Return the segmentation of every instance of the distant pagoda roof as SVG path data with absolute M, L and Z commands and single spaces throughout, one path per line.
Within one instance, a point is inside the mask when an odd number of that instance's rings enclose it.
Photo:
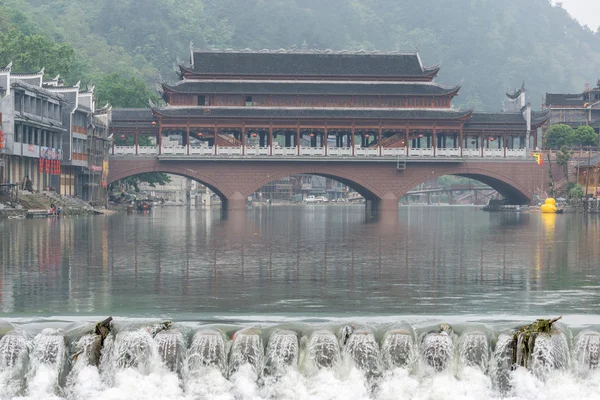
M 194 106 L 190 107 L 168 106 L 153 108 L 153 112 L 157 115 L 169 117 L 242 118 L 253 118 L 266 119 L 288 118 L 295 119 L 308 118 L 323 119 L 327 118 L 336 119 L 418 119 L 423 120 L 440 119 L 455 119 L 468 118 L 474 110 L 461 110 L 452 108 L 446 109 L 428 109 L 368 108 L 313 108 L 291 107 L 204 107 Z
M 587 100 L 587 95 L 589 94 L 585 93 L 571 94 L 558 94 L 546 93 L 546 100 L 545 102 L 546 106 L 556 106 L 583 107 Z
M 276 52 L 263 51 L 259 52 L 245 51 L 192 51 L 191 65 L 180 65 L 181 72 L 200 75 L 235 76 L 340 76 L 355 77 L 359 76 L 400 77 L 419 77 L 423 79 L 432 79 L 440 69 L 439 65 L 429 67 L 423 66 L 418 53 L 342 52 L 324 51 L 289 51 L 281 50 Z
M 163 90 L 178 93 L 228 93 L 255 94 L 330 95 L 416 95 L 443 96 L 456 95 L 460 89 L 462 85 L 446 86 L 430 82 L 403 82 L 369 81 L 362 82 L 354 81 L 272 81 L 246 80 L 193 80 L 183 80 L 174 85 L 163 84 Z
M 527 91 L 525 87 L 525 83 L 524 81 L 521 87 L 521 88 L 515 91 L 509 92 L 506 93 L 506 95 L 509 99 L 514 100 L 518 99 L 521 95 Z

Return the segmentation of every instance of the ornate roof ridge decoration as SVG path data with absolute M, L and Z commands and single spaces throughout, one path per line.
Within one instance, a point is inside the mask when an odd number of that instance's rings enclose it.
M 161 78 L 160 83 L 168 88 L 175 88 L 179 86 L 183 86 L 190 83 L 258 83 L 267 85 L 286 84 L 299 84 L 316 85 L 321 84 L 349 85 L 364 85 L 383 86 L 387 85 L 406 86 L 414 85 L 425 86 L 432 86 L 447 90 L 453 90 L 462 88 L 464 80 L 461 80 L 458 84 L 452 85 L 443 84 L 432 81 L 384 81 L 380 80 L 376 81 L 372 80 L 299 80 L 276 80 L 254 79 L 229 79 L 225 78 L 221 79 L 184 78 L 175 82 L 171 81 L 167 81 Z
M 516 90 L 512 92 L 507 92 L 506 95 L 509 99 L 515 100 L 523 93 L 527 92 L 527 90 L 525 87 L 525 81 L 523 81 L 521 88 Z
M 3 68 L 0 68 L 0 72 L 8 72 L 10 73 L 11 71 L 13 62 L 11 60 L 8 65 Z
M 282 48 L 278 49 L 268 49 L 254 50 L 247 48 L 239 50 L 231 48 L 221 49 L 214 48 L 206 49 L 194 49 L 192 54 L 207 53 L 221 53 L 260 54 L 320 54 L 343 55 L 378 55 L 385 56 L 390 55 L 409 56 L 419 56 L 419 51 L 414 51 L 410 52 L 392 51 L 366 50 L 362 49 L 358 50 L 334 50 L 330 49 L 322 50 L 316 48 L 308 49 L 300 49 L 293 47 L 290 49 L 286 49 Z M 440 63 L 429 66 L 423 66 L 424 69 L 433 69 L 440 65 Z M 187 65 L 189 66 L 193 66 L 193 61 Z

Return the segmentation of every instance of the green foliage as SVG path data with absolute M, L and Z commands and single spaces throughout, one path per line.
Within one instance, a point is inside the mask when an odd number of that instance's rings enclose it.
M 563 168 L 564 174 L 568 182 L 569 180 L 569 175 L 568 170 L 569 162 L 571 159 L 573 151 L 564 144 L 556 153 L 556 163 Z
M 568 198 L 571 199 L 580 199 L 584 197 L 584 191 L 582 186 L 575 183 L 570 183 L 568 189 Z
M 131 176 L 118 181 L 113 184 L 114 185 L 127 187 L 134 188 L 135 192 L 140 192 L 139 184 L 143 182 L 148 184 L 152 187 L 156 187 L 156 185 L 164 185 L 172 181 L 169 175 L 165 173 L 152 172 L 150 173 L 144 173 L 136 175 Z
M 150 92 L 143 80 L 136 77 L 127 78 L 117 73 L 101 77 L 97 82 L 97 88 L 96 92 L 99 104 L 103 105 L 107 103 L 111 104 L 114 108 L 142 108 L 148 106 L 148 100 L 156 102 L 160 101 L 156 93 Z
M 598 136 L 592 127 L 588 126 L 580 126 L 574 131 L 573 140 L 573 144 L 576 144 L 580 146 L 598 146 Z
M 574 140 L 574 130 L 570 126 L 563 124 L 555 124 L 550 127 L 545 133 L 543 139 L 545 147 L 549 149 L 560 149 L 561 147 L 570 145 Z
M 553 319 L 538 319 L 533 323 L 520 328 L 513 334 L 513 364 L 526 367 L 527 369 L 531 354 L 535 347 L 535 342 L 538 335 L 543 334 L 552 334 L 555 330 L 553 325 L 563 317 L 558 317 Z M 521 347 L 519 350 L 519 344 Z
M 13 61 L 13 70 L 23 72 L 36 72 L 45 67 L 45 71 L 48 76 L 56 76 L 57 74 L 68 77 L 75 60 L 75 52 L 71 45 L 64 43 L 57 43 L 42 35 L 36 34 L 28 36 L 14 28 L 4 32 L 0 32 L 0 65 L 4 66 Z
M 113 139 L 116 146 L 135 146 L 135 137 L 132 135 L 124 135 L 125 137 L 124 139 L 119 136 Z M 138 135 L 138 146 L 154 146 L 154 145 L 148 136 L 144 135 Z
M 172 0 L 147 0 L 140 7 L 140 0 L 2 0 L 7 13 L 0 12 L 0 28 L 17 27 L 24 35 L 43 34 L 57 43 L 69 42 L 85 67 L 79 70 L 79 79 L 96 81 L 106 74 L 118 73 L 124 76 L 135 76 L 147 83 L 155 82 L 160 72 L 166 79 L 176 79 L 171 66 L 178 60 L 189 60 L 189 42 L 193 41 L 197 48 L 274 49 L 300 46 L 305 40 L 309 48 L 329 49 L 420 51 L 425 65 L 443 61 L 439 82 L 454 84 L 465 78 L 464 86 L 455 104 L 498 111 L 506 89 L 517 87 L 525 78 L 534 106 L 546 91 L 577 93 L 583 91 L 583 83 L 595 77 L 600 59 L 600 36 L 578 25 L 563 8 L 552 6 L 548 0 L 455 0 L 430 0 L 425 11 L 421 3 L 410 0 L 191 0 L 182 3 Z

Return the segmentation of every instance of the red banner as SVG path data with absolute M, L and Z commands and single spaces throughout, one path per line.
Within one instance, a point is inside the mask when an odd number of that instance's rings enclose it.
M 39 172 L 42 173 L 44 172 L 44 159 L 39 159 Z

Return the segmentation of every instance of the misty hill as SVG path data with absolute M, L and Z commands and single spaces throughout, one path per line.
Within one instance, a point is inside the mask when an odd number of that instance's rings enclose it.
M 449 84 L 465 81 L 455 104 L 474 105 L 481 109 L 499 110 L 505 91 L 519 87 L 525 79 L 534 108 L 539 108 L 545 92 L 582 92 L 586 82 L 594 83 L 600 76 L 600 34 L 580 26 L 563 8 L 552 6 L 548 0 L 431 0 L 420 2 L 408 0 L 99 0 L 5 0 L 4 15 L 0 15 L 0 26 L 10 24 L 28 32 L 41 32 L 56 40 L 70 43 L 87 66 L 90 78 L 116 72 L 141 76 L 149 83 L 158 80 L 159 74 L 165 79 L 175 79 L 173 64 L 179 60 L 189 60 L 189 42 L 193 41 L 196 48 L 273 49 L 301 46 L 304 41 L 311 48 L 326 49 L 419 51 L 425 64 L 443 63 L 437 82 Z

